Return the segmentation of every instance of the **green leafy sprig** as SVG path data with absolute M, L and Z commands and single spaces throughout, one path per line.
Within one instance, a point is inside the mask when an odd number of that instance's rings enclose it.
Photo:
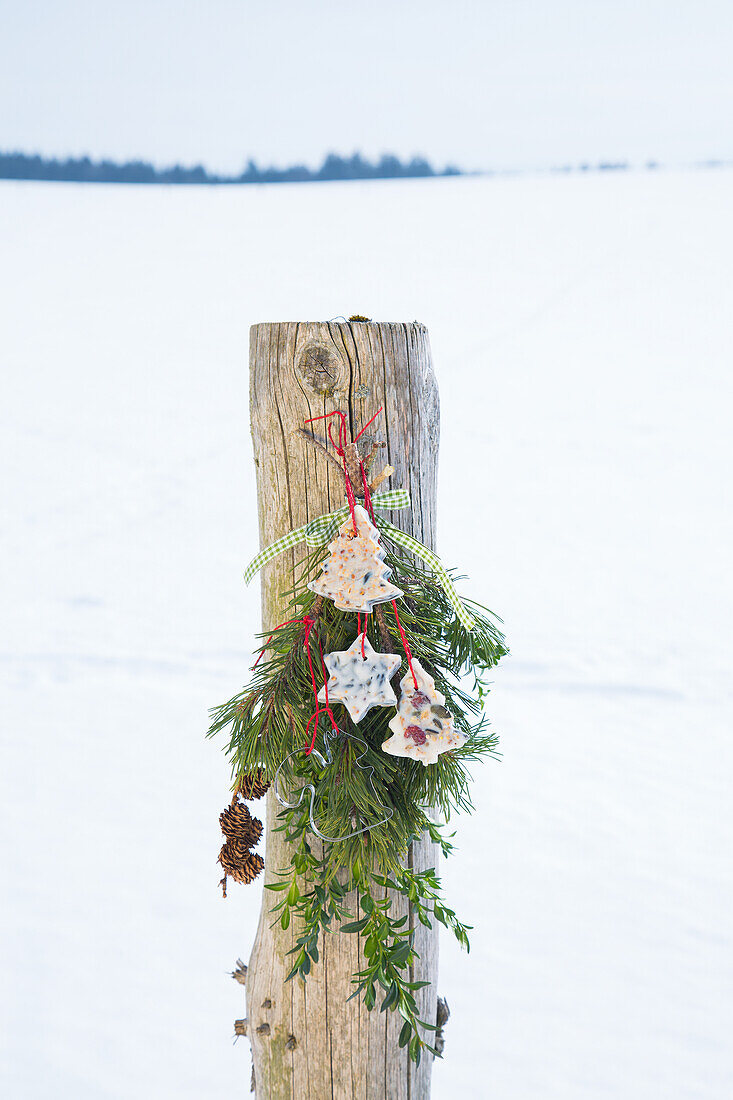
M 284 930 L 297 921 L 299 934 L 289 954 L 294 957 L 286 982 L 298 976 L 305 980 L 319 959 L 318 939 L 337 922 L 339 933 L 359 935 L 365 963 L 354 975 L 352 997 L 362 996 L 365 1005 L 370 1011 L 379 1003 L 380 1010 L 398 1012 L 403 1020 L 399 1038 L 399 1047 L 409 1046 L 409 1057 L 419 1063 L 423 1051 L 438 1053 L 422 1033 L 436 1030 L 436 1025 L 420 1018 L 415 993 L 430 982 L 412 979 L 412 970 L 418 957 L 414 945 L 416 921 L 429 928 L 435 919 L 454 933 L 461 946 L 470 951 L 468 933 L 471 928 L 459 921 L 455 913 L 442 902 L 440 881 L 433 868 L 418 872 L 408 867 L 400 867 L 392 876 L 382 875 L 356 862 L 343 883 L 326 876 L 324 863 L 302 834 L 290 872 L 278 872 L 281 881 L 267 884 L 265 888 L 277 893 L 280 899 L 271 910 Z M 430 824 L 431 837 L 438 840 L 447 854 L 453 847 L 436 826 Z M 352 915 L 347 908 L 347 900 L 353 893 L 358 912 Z M 300 892 L 303 879 L 309 883 L 310 889 Z

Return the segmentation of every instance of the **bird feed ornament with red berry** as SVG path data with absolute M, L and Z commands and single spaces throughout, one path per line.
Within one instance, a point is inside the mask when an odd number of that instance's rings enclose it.
M 434 680 L 422 667 L 418 659 L 412 657 L 410 669 L 400 682 L 401 691 L 397 713 L 388 724 L 394 735 L 382 744 L 382 749 L 390 755 L 418 760 L 425 766 L 435 763 L 440 753 L 462 746 L 466 740 L 465 736 L 455 729 L 453 717 L 445 706 L 445 697 L 436 690 Z

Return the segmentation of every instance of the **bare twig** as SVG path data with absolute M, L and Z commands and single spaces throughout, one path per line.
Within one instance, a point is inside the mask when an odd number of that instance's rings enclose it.
M 376 476 L 372 481 L 369 486 L 370 493 L 375 491 L 375 490 L 382 482 L 390 477 L 395 471 L 395 467 L 388 465 L 384 467 L 381 473 Z
M 371 449 L 368 455 L 364 458 L 363 463 L 365 471 L 368 475 L 372 463 L 376 455 L 380 449 L 386 447 L 386 443 L 381 441 L 374 441 L 372 445 Z
M 320 439 L 312 433 L 303 428 L 297 428 L 294 434 L 298 434 L 310 443 L 316 448 L 324 453 L 329 461 L 335 465 L 342 477 L 344 476 L 344 471 L 341 465 L 337 459 L 328 449 L 327 445 Z

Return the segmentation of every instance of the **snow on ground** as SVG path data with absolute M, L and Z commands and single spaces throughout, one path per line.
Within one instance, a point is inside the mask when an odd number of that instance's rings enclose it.
M 207 708 L 229 697 L 245 680 L 259 596 L 243 588 L 241 569 L 257 544 L 247 412 L 247 333 L 253 321 L 359 313 L 428 323 L 443 403 L 439 550 L 473 577 L 469 590 L 503 615 L 514 655 L 497 670 L 490 712 L 503 738 L 504 761 L 476 769 L 476 815 L 459 825 L 460 856 L 444 867 L 448 894 L 475 930 L 470 958 L 443 939 L 440 989 L 452 1007 L 445 1058 L 434 1074 L 436 1100 L 726 1099 L 733 1095 L 730 825 L 733 752 L 730 736 L 731 511 L 730 174 L 693 172 L 305 185 L 216 190 L 9 184 L 0 185 L 0 274 L 3 629 L 2 775 L 4 985 L 0 1093 L 11 1098 L 188 1099 L 248 1094 L 247 1041 L 232 1044 L 233 1020 L 245 1014 L 242 991 L 227 974 L 249 951 L 259 905 L 258 888 L 217 894 L 218 817 L 229 777 L 220 746 L 203 741 Z

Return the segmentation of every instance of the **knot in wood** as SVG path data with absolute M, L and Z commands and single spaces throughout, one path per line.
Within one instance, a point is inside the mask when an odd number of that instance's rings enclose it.
M 324 344 L 314 342 L 306 345 L 299 354 L 297 366 L 300 374 L 306 384 L 317 394 L 331 394 L 337 388 L 341 372 L 341 362 L 337 355 Z

